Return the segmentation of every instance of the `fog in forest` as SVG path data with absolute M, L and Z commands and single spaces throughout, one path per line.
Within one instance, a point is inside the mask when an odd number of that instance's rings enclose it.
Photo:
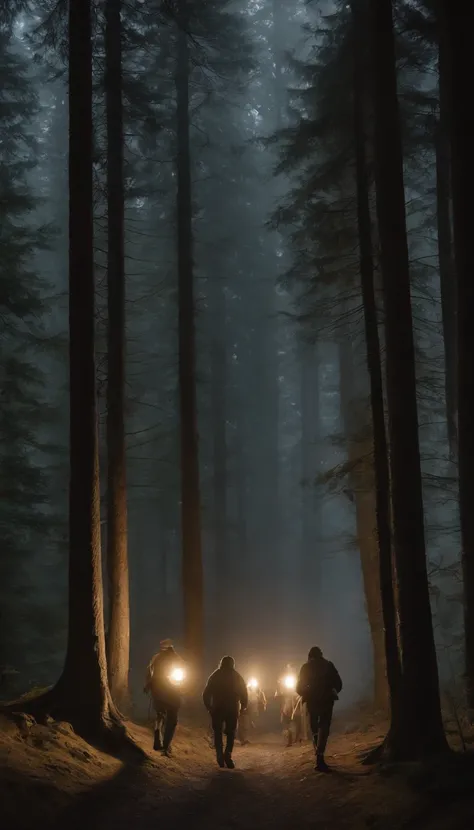
M 206 668 L 211 670 L 223 654 L 232 653 L 242 674 L 256 674 L 270 691 L 285 663 L 302 664 L 311 645 L 319 645 L 344 678 L 343 706 L 373 699 L 374 654 L 382 654 L 380 601 L 374 579 L 377 546 L 369 391 L 358 258 L 351 136 L 352 105 L 345 93 L 353 72 L 343 45 L 351 39 L 349 6 L 286 0 L 237 0 L 208 4 L 190 39 L 189 109 L 196 342 L 196 370 L 203 564 Z M 19 287 L 2 321 L 1 477 L 9 494 L 0 505 L 0 535 L 2 548 L 0 661 L 5 696 L 52 684 L 62 670 L 67 638 L 68 566 L 68 106 L 67 73 L 60 54 L 66 26 L 59 18 L 40 25 L 47 3 L 38 2 L 38 13 L 19 13 L 9 48 L 17 69 L 5 78 L 21 78 L 21 112 L 12 113 L 7 133 L 0 132 L 0 149 L 25 170 L 8 222 L 22 222 L 21 257 L 8 276 Z M 141 694 L 146 664 L 163 638 L 171 637 L 180 653 L 184 648 L 182 601 L 178 377 L 176 90 L 177 33 L 172 21 L 158 26 L 143 4 L 124 11 L 123 62 L 125 158 L 126 394 L 127 483 L 131 621 L 130 683 L 136 706 L 148 705 Z M 434 56 L 428 53 L 421 68 L 408 37 L 402 70 L 406 184 L 421 451 L 430 585 L 442 687 L 461 673 L 458 506 L 446 406 L 445 358 L 436 225 L 436 159 L 419 123 L 429 118 L 435 93 Z M 99 25 L 94 49 L 96 344 L 101 469 L 106 465 L 107 357 L 107 222 L 103 42 Z M 107 481 L 102 477 L 102 541 L 107 630 Z

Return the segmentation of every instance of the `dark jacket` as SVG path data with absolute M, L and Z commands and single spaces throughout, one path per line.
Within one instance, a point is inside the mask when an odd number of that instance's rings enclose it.
M 248 705 L 248 691 L 244 680 L 240 674 L 233 668 L 218 668 L 209 678 L 203 693 L 203 701 L 207 710 L 211 712 L 219 711 L 238 714 L 239 708 L 239 702 L 242 709 L 246 709 Z
M 157 700 L 175 706 L 179 706 L 181 699 L 181 691 L 170 681 L 169 676 L 174 667 L 184 665 L 183 661 L 172 647 L 169 647 L 164 650 L 157 653 L 152 659 L 148 667 L 145 690 L 150 692 L 154 700 Z
M 311 659 L 303 665 L 300 671 L 296 688 L 297 693 L 302 697 L 303 702 L 307 703 L 309 709 L 323 708 L 333 704 L 342 689 L 342 681 L 333 663 L 322 657 L 315 659 Z

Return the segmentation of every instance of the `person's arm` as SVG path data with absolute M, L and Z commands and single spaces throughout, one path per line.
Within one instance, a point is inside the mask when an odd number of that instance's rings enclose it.
M 148 664 L 145 682 L 144 691 L 146 694 L 150 689 L 154 671 L 154 665 L 156 658 L 156 654 L 151 660 L 149 664 Z
M 338 694 L 341 692 L 343 687 L 342 680 L 335 666 L 331 662 L 332 674 L 332 687 L 336 692 Z
M 204 705 L 208 712 L 210 711 L 212 706 L 213 692 L 213 688 L 214 684 L 213 679 L 214 675 L 211 675 L 208 680 L 202 696 Z
M 241 705 L 242 710 L 246 710 L 248 706 L 248 692 L 246 684 L 243 678 L 239 674 L 239 681 L 238 679 L 239 687 L 239 698 Z
M 307 675 L 306 664 L 304 664 L 300 670 L 297 682 L 295 691 L 299 696 L 303 697 L 307 687 Z

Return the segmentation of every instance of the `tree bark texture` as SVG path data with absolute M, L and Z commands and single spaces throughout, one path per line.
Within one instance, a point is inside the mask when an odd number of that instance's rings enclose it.
M 374 586 L 380 597 L 380 616 L 378 609 L 379 603 L 374 599 L 376 626 L 372 631 L 375 667 L 375 681 L 374 696 L 376 705 L 383 709 L 389 708 L 392 720 L 397 721 L 397 708 L 400 704 L 400 664 L 398 648 L 395 599 L 393 585 L 390 491 L 390 473 L 384 407 L 382 363 L 376 304 L 374 258 L 372 238 L 372 223 L 367 155 L 366 109 L 363 102 L 370 100 L 366 62 L 367 29 L 366 4 L 358 5 L 353 1 L 352 8 L 354 27 L 354 125 L 357 211 L 361 289 L 363 305 L 367 366 L 369 378 L 371 426 L 369 437 L 373 452 L 373 488 L 369 488 L 367 495 L 372 494 L 373 506 L 365 505 L 365 509 L 374 511 L 375 525 L 371 534 L 372 545 L 366 535 L 368 547 L 372 547 L 372 553 L 367 558 L 367 565 L 376 569 L 377 577 L 371 580 L 368 572 L 366 594 L 372 593 Z M 367 528 L 365 534 L 369 534 L 369 520 L 363 521 L 361 516 L 361 527 Z
M 180 431 L 182 565 L 185 646 L 198 663 L 202 661 L 203 651 L 203 584 L 200 483 L 199 468 L 196 380 L 195 314 L 194 293 L 191 168 L 190 147 L 189 74 L 190 68 L 187 27 L 187 0 L 180 0 L 179 7 L 180 26 L 177 33 L 178 47 L 176 81 L 177 103 L 177 248 L 178 270 L 179 388 Z
M 446 32 L 449 66 L 449 103 L 452 156 L 453 227 L 456 281 L 458 306 L 457 337 L 458 370 L 457 374 L 459 494 L 464 592 L 465 656 L 466 691 L 469 708 L 474 711 L 474 481 L 473 475 L 474 449 L 474 342 L 473 330 L 474 310 L 474 250 L 472 242 L 472 222 L 471 218 L 474 178 L 474 112 L 463 96 L 466 79 L 470 77 L 472 60 L 472 27 L 474 23 L 474 9 L 471 4 L 464 6 L 454 0 L 439 3 L 442 16 L 440 23 Z
M 92 730 L 102 728 L 114 712 L 108 688 L 104 633 L 100 529 L 100 510 L 95 356 L 94 352 L 95 302 L 93 236 L 93 165 L 91 0 L 82 0 L 69 6 L 69 321 L 70 401 L 69 568 L 69 623 L 66 661 L 56 690 L 76 719 Z
M 440 752 L 447 747 L 441 714 L 438 672 L 429 595 L 424 532 L 424 520 L 416 393 L 415 358 L 411 306 L 409 262 L 406 224 L 402 145 L 397 90 L 394 32 L 391 0 L 370 0 L 369 6 L 374 80 L 375 140 L 375 161 L 377 213 L 384 301 L 389 449 L 390 453 L 393 536 L 397 579 L 400 641 L 401 647 L 401 695 L 400 720 L 393 727 L 390 736 L 391 751 L 394 757 L 409 760 Z
M 106 56 L 105 88 L 106 92 L 108 249 L 107 274 L 108 302 L 107 379 L 107 561 L 109 588 L 109 622 L 107 642 L 108 670 L 110 688 L 113 699 L 120 709 L 125 710 L 129 705 L 129 674 L 130 628 L 126 471 L 125 412 L 125 289 L 124 224 L 125 197 L 124 186 L 124 156 L 122 73 L 122 33 L 120 0 L 107 0 L 105 9 L 106 21 L 105 52 Z
M 438 47 L 439 52 L 438 65 L 439 115 L 435 137 L 436 167 L 436 197 L 438 248 L 445 368 L 445 391 L 448 437 L 450 452 L 453 459 L 457 454 L 457 435 L 456 324 L 456 286 L 454 268 L 451 220 L 451 159 L 449 129 L 449 92 L 450 76 L 448 51 L 445 28 L 440 18 L 439 22 Z

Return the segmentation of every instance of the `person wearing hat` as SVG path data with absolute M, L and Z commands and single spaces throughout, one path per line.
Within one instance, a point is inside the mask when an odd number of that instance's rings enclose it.
M 154 750 L 161 750 L 164 755 L 169 756 L 171 744 L 177 724 L 182 692 L 181 679 L 184 675 L 184 662 L 178 655 L 175 650 L 171 639 L 165 639 L 160 642 L 160 651 L 152 657 L 147 670 L 144 692 L 150 694 L 156 714 L 154 734 Z
M 342 689 L 342 681 L 338 672 L 333 663 L 325 659 L 319 647 L 314 647 L 309 650 L 308 660 L 302 667 L 299 673 L 296 689 L 302 700 L 307 706 L 316 757 L 316 770 L 323 772 L 329 772 L 324 756 L 329 735 L 332 718 L 334 703 Z
M 244 679 L 235 669 L 235 661 L 231 656 L 226 656 L 221 659 L 219 667 L 209 678 L 203 693 L 203 702 L 211 717 L 217 763 L 222 768 L 234 769 L 235 765 L 232 756 L 239 715 L 239 711 L 246 711 L 248 704 L 248 692 Z M 223 745 L 223 735 L 224 731 L 226 735 L 226 747 L 224 752 Z

